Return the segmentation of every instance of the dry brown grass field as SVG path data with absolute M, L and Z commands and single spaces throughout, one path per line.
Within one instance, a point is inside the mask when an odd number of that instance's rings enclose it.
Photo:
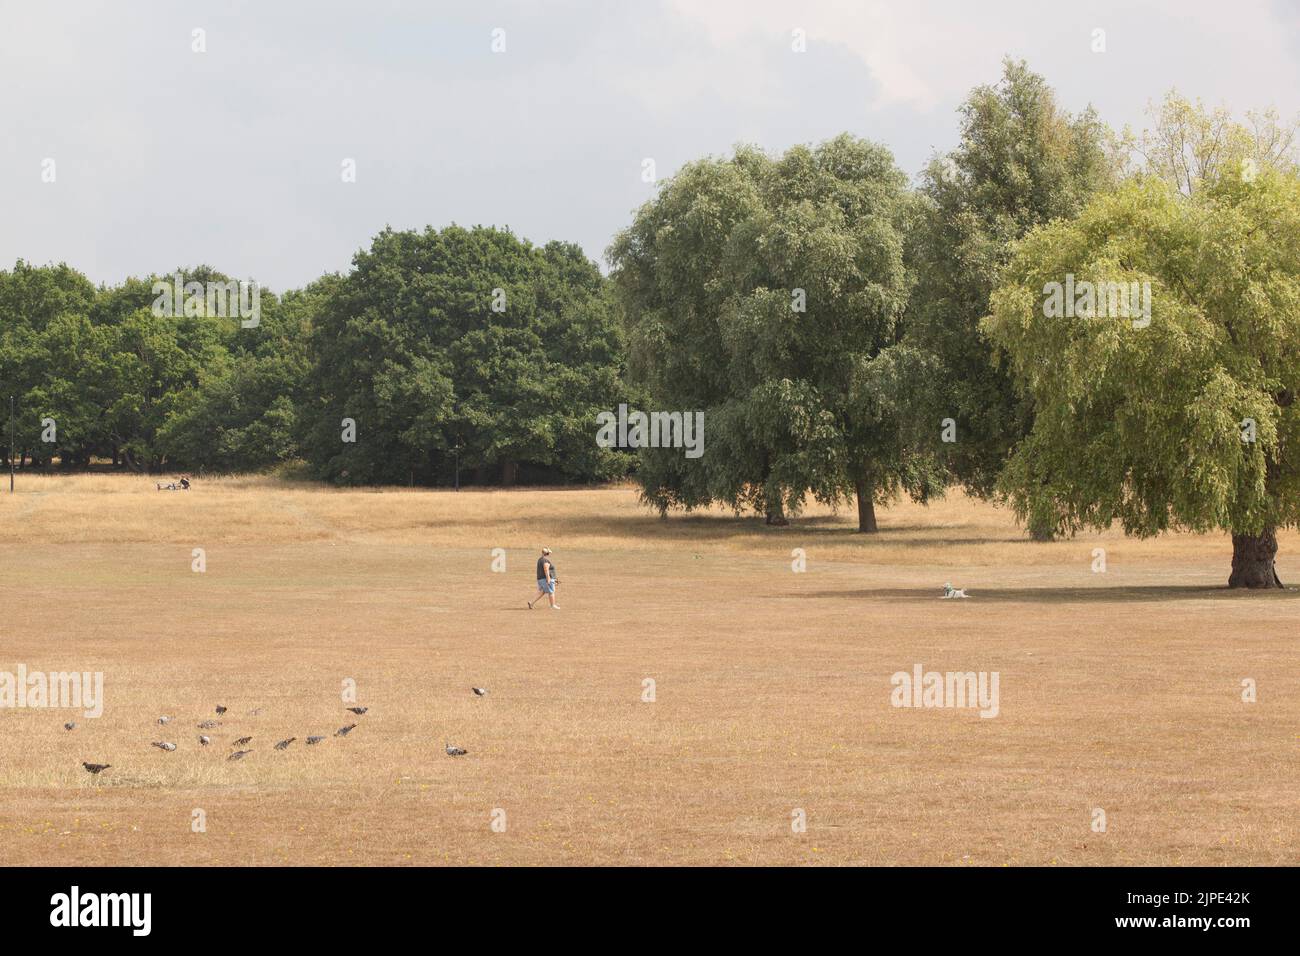
M 904 503 L 881 511 L 878 536 L 854 535 L 854 515 L 814 507 L 784 530 L 721 512 L 661 521 L 627 489 L 480 491 L 343 491 L 257 478 L 199 481 L 191 492 L 161 493 L 144 477 L 20 477 L 17 495 L 0 494 L 0 671 L 103 671 L 105 708 L 97 720 L 59 709 L 0 709 L 0 840 L 7 864 L 926 864 L 930 865 L 1295 864 L 1300 823 L 1300 593 L 1229 593 L 1230 544 L 1224 536 L 1175 535 L 1139 542 L 1114 533 L 1031 544 L 1005 511 L 955 495 L 927 507 Z M 999 672 L 1000 713 L 988 720 L 969 709 L 893 708 L 890 676 L 920 663 L 928 670 Z M 554 548 L 561 611 L 526 609 L 540 546 Z M 1289 585 L 1300 583 L 1300 535 L 1283 534 L 1278 572 Z M 220 703 L 231 708 L 205 750 L 194 727 Z M 353 678 L 368 715 L 345 713 L 341 682 Z M 946 581 L 969 590 L 971 600 L 938 601 Z M 228 762 L 233 739 L 252 735 L 248 758 Z M 492 572 L 492 548 L 506 548 L 506 572 Z M 112 764 L 99 778 L 83 772 L 82 760 Z M 191 571 L 192 548 L 206 550 L 206 572 Z M 793 548 L 805 549 L 807 571 L 792 573 Z M 1106 572 L 1091 570 L 1096 547 L 1106 548 Z M 207 832 L 191 832 L 193 810 L 204 810 Z M 1106 833 L 1092 831 L 1094 808 L 1106 811 Z M 463 758 L 444 755 L 444 739 L 469 749 Z M 1258 701 L 1242 701 L 1244 679 L 1256 682 Z M 794 810 L 806 812 L 806 833 L 792 831 Z M 494 809 L 505 811 L 504 833 L 490 827 Z M 644 679 L 655 680 L 655 701 L 642 701 Z M 175 741 L 174 754 L 151 748 L 152 740 Z M 289 735 L 300 739 L 283 753 L 271 745 Z

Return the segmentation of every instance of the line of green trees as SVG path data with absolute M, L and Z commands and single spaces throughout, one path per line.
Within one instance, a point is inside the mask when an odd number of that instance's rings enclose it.
M 624 382 L 622 339 L 605 277 L 576 245 L 554 242 L 539 248 L 502 229 L 449 227 L 439 231 L 380 233 L 346 276 L 331 275 L 282 296 L 258 288 L 258 314 L 251 320 L 232 309 L 211 309 L 203 290 L 238 283 L 206 267 L 98 288 L 67 265 L 36 267 L 20 262 L 0 279 L 0 390 L 16 396 L 15 460 L 20 468 L 85 468 L 95 459 L 139 471 L 254 471 L 303 460 L 314 476 L 342 483 L 451 484 L 462 467 L 467 481 L 489 483 L 596 481 L 628 475 L 634 459 L 629 451 L 600 448 L 594 441 L 596 414 L 635 396 Z M 181 296 L 184 303 L 159 316 L 159 291 L 175 284 L 197 291 Z
M 1266 112 L 1241 121 L 1170 94 L 1144 134 L 1112 131 L 1091 111 L 1066 113 L 1042 77 L 1009 60 L 998 83 L 974 90 L 960 109 L 960 145 L 932 158 L 913 187 L 886 147 L 848 134 L 773 156 L 750 146 L 685 165 L 611 242 L 608 278 L 572 243 L 532 244 L 501 228 L 383 231 L 350 269 L 279 296 L 263 289 L 255 324 L 201 301 L 160 319 L 155 276 L 99 289 L 66 265 L 0 271 L 0 388 L 17 396 L 16 441 L 21 467 L 85 467 L 96 457 L 134 470 L 255 470 L 301 460 L 314 476 L 341 483 L 593 482 L 634 474 L 646 501 L 664 513 L 720 502 L 783 525 L 810 499 L 857 508 L 859 531 L 876 530 L 875 508 L 905 493 L 922 503 L 953 485 L 1010 503 L 1037 540 L 1120 522 L 1129 534 L 1218 527 L 1234 534 L 1233 586 L 1275 587 L 1276 530 L 1300 521 L 1300 407 L 1300 180 L 1295 161 L 1295 127 Z M 597 415 L 622 406 L 704 413 L 705 454 L 693 458 L 672 447 L 612 448 L 596 441 Z M 184 270 L 178 283 L 226 284 L 229 277 L 204 268 Z

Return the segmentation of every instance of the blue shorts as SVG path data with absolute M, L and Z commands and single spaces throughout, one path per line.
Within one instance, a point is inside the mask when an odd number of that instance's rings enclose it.
M 554 594 L 554 587 L 551 581 L 544 579 L 540 579 L 537 581 L 539 592 L 549 594 Z

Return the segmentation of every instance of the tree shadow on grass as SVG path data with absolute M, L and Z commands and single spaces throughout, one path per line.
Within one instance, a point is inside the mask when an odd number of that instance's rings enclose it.
M 673 515 L 666 521 L 653 514 L 631 516 L 565 516 L 541 519 L 555 534 L 579 536 L 600 533 L 651 540 L 722 540 L 739 537 L 763 536 L 775 544 L 796 544 L 813 536 L 837 538 L 837 544 L 849 544 L 915 547 L 1031 543 L 1023 533 L 992 537 L 980 535 L 972 528 L 970 537 L 961 537 L 961 528 L 911 524 L 894 526 L 884 525 L 874 534 L 859 534 L 856 526 L 835 515 L 793 519 L 788 526 L 767 526 L 761 517 L 745 515 Z M 497 525 L 501 520 L 493 515 L 479 520 L 457 520 L 458 524 Z M 923 535 L 913 538 L 902 536 L 911 534 Z M 925 537 L 927 533 L 944 537 Z
M 1152 585 L 1154 586 L 999 588 L 971 588 L 969 600 L 990 603 L 1082 604 L 1093 603 L 1164 603 L 1191 600 L 1300 600 L 1300 588 L 1256 590 L 1230 589 L 1225 585 Z M 913 602 L 941 600 L 941 588 L 877 588 L 834 591 L 800 591 L 788 596 L 807 598 L 845 598 Z

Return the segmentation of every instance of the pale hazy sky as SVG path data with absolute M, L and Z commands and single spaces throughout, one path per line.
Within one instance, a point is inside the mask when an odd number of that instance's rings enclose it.
M 99 282 L 202 263 L 282 290 L 349 267 L 351 256 L 384 226 L 500 224 L 533 241 L 575 240 L 601 265 L 609 240 L 653 190 L 641 178 L 643 158 L 653 158 L 660 178 L 700 155 L 724 153 L 741 140 L 775 150 L 848 131 L 885 143 L 910 175 L 957 138 L 956 108 L 971 86 L 997 80 L 1003 55 L 1027 58 L 1073 111 L 1092 103 L 1112 126 L 1142 125 L 1145 107 L 1171 87 L 1238 111 L 1274 105 L 1287 117 L 1300 113 L 1300 0 L 1125 0 L 1118 2 L 919 0 L 701 0 L 457 2 L 162 0 L 0 0 L 0 263 L 66 261 Z M 343 159 L 356 159 L 357 182 L 341 182 Z M 194 29 L 206 30 L 206 53 L 192 52 Z M 795 28 L 806 30 L 807 52 L 791 50 Z M 491 52 L 494 28 L 505 30 L 505 52 Z M 1106 31 L 1106 52 L 1090 50 L 1097 27 Z M 45 159 L 54 159 L 55 182 L 41 182 Z

